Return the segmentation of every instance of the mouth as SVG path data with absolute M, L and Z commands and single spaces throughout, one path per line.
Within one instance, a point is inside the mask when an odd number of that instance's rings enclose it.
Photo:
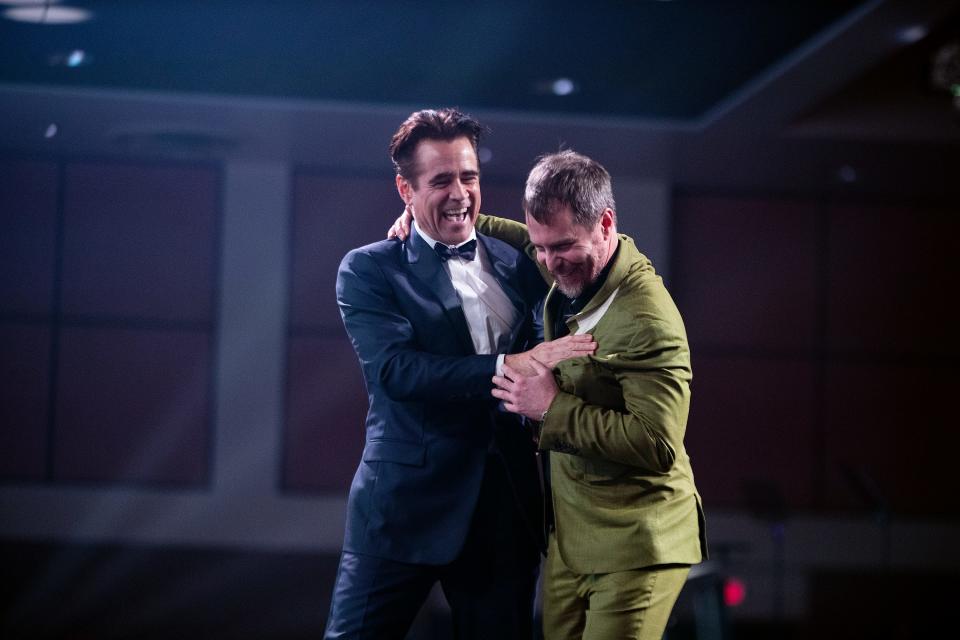
M 464 223 L 468 217 L 469 207 L 461 207 L 463 208 L 452 209 L 443 211 L 442 215 L 445 220 L 452 223 Z

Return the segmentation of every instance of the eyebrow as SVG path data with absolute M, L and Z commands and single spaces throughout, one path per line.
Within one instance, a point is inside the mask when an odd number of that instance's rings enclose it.
M 443 172 L 433 176 L 428 180 L 432 184 L 441 181 L 450 179 L 458 172 Z M 464 177 L 478 177 L 481 173 L 476 170 L 465 170 L 458 173 Z
M 533 243 L 534 248 L 537 249 L 555 248 L 573 244 L 577 241 L 574 237 L 569 239 L 563 239 L 553 243 L 547 244 L 541 244 Z

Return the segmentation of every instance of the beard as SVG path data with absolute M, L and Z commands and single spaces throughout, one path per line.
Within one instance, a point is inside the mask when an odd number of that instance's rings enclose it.
M 586 287 L 586 285 L 582 279 L 566 282 L 556 278 L 557 287 L 564 296 L 571 299 L 577 298 L 583 291 Z
M 581 295 L 590 285 L 594 283 L 602 270 L 599 265 L 599 261 L 592 257 L 587 260 L 575 266 L 567 273 L 563 275 L 552 274 L 556 282 L 558 288 L 567 298 L 574 299 Z

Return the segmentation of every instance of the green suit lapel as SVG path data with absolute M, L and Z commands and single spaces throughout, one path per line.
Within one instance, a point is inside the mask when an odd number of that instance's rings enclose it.
M 627 236 L 619 234 L 619 248 L 610 271 L 606 280 L 599 290 L 579 313 L 572 316 L 568 321 L 568 327 L 572 335 L 578 331 L 580 319 L 587 317 L 598 310 L 613 296 L 628 273 L 630 268 L 636 261 L 639 255 L 633 241 Z M 554 339 L 554 326 L 557 303 L 556 288 L 555 282 L 547 294 L 544 304 L 544 337 L 547 342 Z

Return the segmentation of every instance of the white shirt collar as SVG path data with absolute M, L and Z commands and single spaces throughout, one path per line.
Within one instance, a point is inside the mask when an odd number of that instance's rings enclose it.
M 434 239 L 419 228 L 414 220 L 413 225 L 414 230 L 432 249 L 439 241 Z M 470 234 L 466 240 L 453 246 L 459 247 L 460 246 L 471 240 L 476 239 L 476 230 L 472 228 Z

